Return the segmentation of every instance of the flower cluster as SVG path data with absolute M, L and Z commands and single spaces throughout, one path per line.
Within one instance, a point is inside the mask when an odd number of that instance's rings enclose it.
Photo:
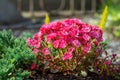
M 103 49 L 102 48 L 102 44 L 101 44 L 103 39 L 102 36 L 102 31 L 98 26 L 94 26 L 89 24 L 84 23 L 78 19 L 76 18 L 73 19 L 67 19 L 63 21 L 50 22 L 52 23 L 42 25 L 39 32 L 34 35 L 32 39 L 28 38 L 27 41 L 28 45 L 33 51 L 37 56 L 38 59 L 41 63 L 42 64 L 46 66 L 46 65 L 51 69 L 57 70 L 60 71 L 73 71 L 77 69 L 79 73 L 80 71 L 78 70 L 87 70 L 92 65 L 96 66 L 96 69 L 99 67 L 95 65 L 98 64 L 99 57 L 101 54 Z M 110 63 L 111 62 L 107 61 L 103 63 L 106 65 L 109 65 Z M 101 65 L 100 63 L 99 65 Z M 80 66 L 82 67 L 79 67 Z
M 39 53 L 43 53 L 45 55 L 49 55 L 51 52 L 51 50 L 49 46 L 47 45 L 51 44 L 52 48 L 59 49 L 67 49 L 62 56 L 64 57 L 62 59 L 66 60 L 71 59 L 72 59 L 72 54 L 75 50 L 76 49 L 82 48 L 83 53 L 86 54 L 86 53 L 90 53 L 91 50 L 91 46 L 93 42 L 95 45 L 99 45 L 99 44 L 102 40 L 102 33 L 101 29 L 100 29 L 96 26 L 91 26 L 93 25 L 86 24 L 82 22 L 78 19 L 68 19 L 62 22 L 53 22 L 47 25 L 46 24 L 41 27 L 39 32 L 36 34 L 34 36 L 31 40 L 30 37 L 27 41 L 30 47 L 31 45 L 33 48 L 34 53 L 38 54 Z M 68 59 L 64 59 L 66 57 L 68 57 Z

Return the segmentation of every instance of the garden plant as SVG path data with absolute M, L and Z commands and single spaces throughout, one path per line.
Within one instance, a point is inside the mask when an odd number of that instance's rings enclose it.
M 35 58 L 35 55 L 31 52 L 33 51 L 29 49 L 26 43 L 26 39 L 27 37 L 18 38 L 14 37 L 11 30 L 8 31 L 4 30 L 2 31 L 0 31 L 0 80 L 22 80 L 26 77 L 30 75 L 30 65 L 34 62 Z
M 82 80 L 85 78 L 85 80 L 90 80 L 88 79 L 97 80 L 106 80 L 120 79 L 120 62 L 116 59 L 118 59 L 117 54 L 115 54 L 109 55 L 107 51 L 106 50 L 106 44 L 103 40 L 103 31 L 98 27 L 100 26 L 95 26 L 85 23 L 84 23 L 80 20 L 76 18 L 72 18 L 74 19 L 67 19 L 63 21 L 57 21 L 42 25 L 38 33 L 35 34 L 32 38 L 28 38 L 27 41 L 29 47 L 37 57 L 36 57 L 38 61 L 31 66 L 32 70 L 36 72 L 36 73 L 32 75 L 38 74 L 38 72 L 41 72 L 42 75 L 54 74 L 52 73 L 56 74 L 61 75 L 59 74 L 68 75 L 75 75 L 81 77 L 85 77 L 83 78 L 78 78 Z M 59 76 L 57 80 L 66 80 L 64 79 L 60 79 Z M 56 80 L 56 78 L 54 77 L 50 79 Z M 72 80 L 74 78 L 70 79 Z M 48 79 L 51 77 L 47 78 Z

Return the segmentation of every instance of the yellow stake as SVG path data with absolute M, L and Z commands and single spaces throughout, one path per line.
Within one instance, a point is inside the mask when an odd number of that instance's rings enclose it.
M 102 18 L 100 22 L 100 25 L 99 25 L 102 30 L 105 28 L 105 24 L 107 19 L 108 13 L 108 6 L 105 6 L 105 8 L 102 14 Z
M 45 18 L 45 24 L 49 24 L 50 20 L 50 18 L 48 14 L 49 13 L 46 13 Z

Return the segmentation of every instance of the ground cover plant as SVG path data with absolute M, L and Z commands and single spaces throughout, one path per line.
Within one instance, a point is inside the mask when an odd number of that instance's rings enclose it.
M 120 63 L 116 54 L 109 55 L 105 49 L 106 49 L 106 44 L 103 40 L 103 33 L 101 29 L 97 26 L 95 26 L 88 24 L 84 23 L 78 19 L 76 18 L 72 19 L 67 19 L 63 21 L 57 21 L 42 25 L 39 32 L 35 34 L 32 38 L 28 38 L 27 41 L 29 47 L 37 57 L 36 58 L 38 61 L 31 66 L 31 68 L 33 71 L 33 77 L 30 78 L 37 78 L 38 76 L 39 75 L 35 76 L 35 75 L 40 73 L 44 75 L 47 74 L 59 74 L 56 76 L 59 76 L 57 80 L 59 80 L 63 80 L 59 78 L 60 73 L 61 74 L 66 75 L 76 75 L 84 78 L 80 79 L 90 80 L 89 79 L 95 80 L 95 79 L 99 80 L 103 79 L 102 80 L 120 79 Z M 74 78 L 69 78 L 69 80 L 71 80 Z M 48 79 L 50 79 L 50 77 L 45 78 Z M 53 78 L 53 80 L 56 80 L 56 79 Z
M 26 43 L 26 37 L 21 38 L 17 38 L 13 36 L 12 31 L 8 30 L 10 31 L 2 30 L 4 31 L 0 31 L 0 80 L 22 80 L 26 77 L 30 75 L 30 66 L 35 59 L 35 55 L 32 52 L 28 47 Z

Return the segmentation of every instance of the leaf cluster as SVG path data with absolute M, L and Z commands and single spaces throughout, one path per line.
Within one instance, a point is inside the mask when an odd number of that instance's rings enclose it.
M 32 52 L 28 47 L 26 43 L 26 42 L 25 38 L 18 38 L 14 37 L 11 30 L 5 31 L 7 30 L 2 30 L 4 31 L 0 31 L 0 80 L 22 80 L 30 74 L 29 70 L 28 72 L 30 66 L 33 61 L 35 57 L 34 53 L 33 55 Z

